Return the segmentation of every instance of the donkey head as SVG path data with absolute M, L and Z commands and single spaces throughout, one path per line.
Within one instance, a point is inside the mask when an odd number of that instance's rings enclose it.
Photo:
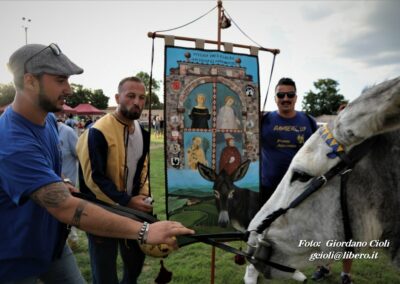
M 239 180 L 243 178 L 246 174 L 250 164 L 250 160 L 248 160 L 243 163 L 229 176 L 224 170 L 218 174 L 212 169 L 198 162 L 198 170 L 201 176 L 206 180 L 214 182 L 213 188 L 216 202 L 216 206 L 219 213 L 218 222 L 219 226 L 225 227 L 229 224 L 230 220 L 228 209 L 229 202 L 234 198 L 234 192 L 236 188 L 234 182 Z
M 331 158 L 332 149 L 322 137 L 321 133 L 315 132 L 294 157 L 288 170 L 274 193 L 253 219 L 248 228 L 251 233 L 248 241 L 249 251 L 268 245 L 268 260 L 298 268 L 311 265 L 317 265 L 318 261 L 310 262 L 310 258 L 314 252 L 322 252 L 326 253 L 343 250 L 343 247 L 330 247 L 326 245 L 326 240 L 344 240 L 344 232 L 340 202 L 340 177 L 334 177 L 329 181 L 317 192 L 305 200 L 299 206 L 276 219 L 271 225 L 260 234 L 256 232 L 258 227 L 267 217 L 280 208 L 287 208 L 291 202 L 308 188 L 315 177 L 323 175 L 330 169 L 336 166 L 340 161 L 339 157 Z M 333 124 L 329 126 L 334 138 L 342 145 L 345 152 L 373 136 L 395 130 L 400 128 L 400 76 L 375 86 L 367 90 L 359 97 L 348 105 L 338 116 Z M 357 183 L 351 182 L 348 187 L 349 195 L 353 193 L 359 207 L 368 212 L 368 222 L 358 221 L 354 217 L 360 217 L 360 210 L 351 210 L 351 219 L 358 224 L 363 224 L 364 228 L 353 226 L 354 237 L 364 241 L 380 237 L 382 228 L 377 216 L 376 209 L 371 207 L 378 201 L 367 203 L 368 192 L 373 192 L 372 184 L 364 181 L 369 179 L 365 177 Z M 368 172 L 369 175 L 376 176 L 376 170 L 366 172 L 366 167 L 373 162 L 368 156 L 355 167 L 352 176 L 359 173 L 359 178 L 364 176 Z M 255 266 L 266 276 L 279 277 L 288 275 L 260 262 Z M 362 190 L 357 197 L 354 192 L 359 186 Z M 378 150 L 381 145 L 374 145 L 370 151 Z M 303 245 L 302 241 L 310 241 L 310 245 Z M 391 159 L 387 155 L 381 155 L 383 159 Z M 387 181 L 387 188 L 392 185 Z M 319 259 L 321 265 L 325 260 Z M 397 190 L 395 185 L 392 190 Z

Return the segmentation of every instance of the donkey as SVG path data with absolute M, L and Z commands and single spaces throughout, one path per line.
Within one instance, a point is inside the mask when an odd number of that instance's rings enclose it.
M 244 232 L 252 219 L 259 209 L 258 193 L 248 189 L 239 188 L 233 183 L 243 178 L 247 172 L 250 164 L 249 159 L 243 163 L 229 176 L 224 170 L 218 174 L 212 169 L 198 162 L 198 170 L 201 176 L 206 180 L 214 182 L 213 188 L 216 202 L 216 206 L 219 213 L 218 224 L 222 227 L 226 227 L 230 222 L 236 230 Z
M 311 262 L 312 253 L 326 254 L 345 251 L 346 231 L 340 199 L 341 192 L 340 188 L 341 178 L 337 175 L 329 180 L 319 189 L 305 199 L 296 207 L 279 216 L 267 228 L 259 225 L 280 208 L 287 208 L 294 199 L 304 193 L 319 176 L 321 180 L 326 173 L 341 162 L 339 151 L 347 155 L 355 146 L 374 136 L 376 140 L 347 176 L 346 199 L 348 215 L 348 227 L 352 234 L 351 242 L 357 242 L 356 249 L 381 243 L 387 244 L 393 263 L 400 269 L 400 223 L 398 213 L 400 204 L 400 76 L 365 90 L 362 95 L 348 105 L 337 117 L 333 124 L 328 126 L 328 133 L 317 131 L 298 152 L 281 182 L 272 196 L 252 220 L 248 228 L 250 235 L 248 242 L 249 251 L 253 252 L 262 247 L 269 247 L 265 257 L 270 261 L 298 269 L 307 266 L 315 266 L 319 264 L 325 264 L 327 260 L 319 259 Z M 266 265 L 265 261 L 255 261 L 255 267 L 266 277 L 289 277 L 288 273 Z M 330 139 L 328 144 L 326 136 Z M 336 241 L 336 245 L 331 244 Z

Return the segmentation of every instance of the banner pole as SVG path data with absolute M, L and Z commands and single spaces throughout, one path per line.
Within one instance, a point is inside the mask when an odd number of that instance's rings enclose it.
M 217 49 L 220 50 L 221 44 L 221 13 L 222 1 L 220 0 L 218 0 L 218 4 L 217 23 Z M 215 246 L 212 246 L 211 263 L 211 276 L 210 283 L 213 284 L 214 284 L 215 274 Z
M 218 20 L 217 26 L 218 28 L 218 33 L 217 44 L 218 50 L 221 50 L 221 20 L 222 14 L 221 16 L 222 10 L 222 1 L 220 0 L 218 0 L 218 14 L 217 12 Z
M 214 284 L 215 276 L 215 246 L 212 246 L 211 261 L 211 276 L 210 283 L 213 284 Z

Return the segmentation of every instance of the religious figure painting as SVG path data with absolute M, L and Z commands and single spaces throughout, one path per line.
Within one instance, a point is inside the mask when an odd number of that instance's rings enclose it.
M 199 93 L 195 95 L 195 99 L 196 103 L 192 108 L 189 115 L 188 116 L 191 120 L 191 128 L 199 128 L 208 129 L 209 125 L 208 121 L 209 121 L 211 116 L 209 110 L 210 109 L 206 106 L 206 102 L 207 100 L 206 95 L 202 93 Z
M 223 99 L 225 104 L 219 109 L 217 116 L 217 129 L 237 129 L 241 128 L 241 122 L 238 117 L 235 110 L 234 106 L 235 102 L 235 98 L 232 96 L 227 96 Z
M 218 171 L 220 174 L 224 170 L 229 176 L 239 167 L 242 162 L 242 155 L 239 149 L 242 149 L 242 138 L 240 134 L 221 133 L 217 135 L 217 156 L 219 156 Z
M 209 164 L 208 160 L 210 160 L 206 158 L 206 153 L 211 151 L 210 150 L 210 144 L 209 139 L 200 135 L 191 133 L 193 135 L 187 135 L 187 140 L 185 141 L 188 146 L 184 148 L 188 149 L 187 150 L 186 155 L 187 159 L 187 163 L 186 164 L 188 168 L 193 170 L 197 170 L 198 166 L 198 162 L 206 166 L 210 165 Z

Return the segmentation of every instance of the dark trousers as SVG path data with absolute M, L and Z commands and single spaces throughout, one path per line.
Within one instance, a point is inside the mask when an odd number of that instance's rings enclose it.
M 136 240 L 131 240 L 108 238 L 100 237 L 89 234 L 87 234 L 89 243 L 89 250 L 93 284 L 136 284 L 144 263 L 145 255 L 141 250 Z M 116 261 L 117 263 L 118 247 L 120 251 L 123 264 L 123 278 L 121 282 L 118 282 Z

